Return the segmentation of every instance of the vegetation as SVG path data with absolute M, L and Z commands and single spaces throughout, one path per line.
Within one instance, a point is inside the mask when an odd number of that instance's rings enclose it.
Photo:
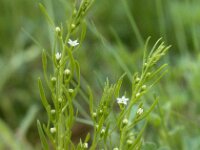
M 163 149 L 184 150 L 191 149 L 196 150 L 200 149 L 199 138 L 199 122 L 198 118 L 199 106 L 199 60 L 199 26 L 199 1 L 158 0 L 150 1 L 125 1 L 103 0 L 99 1 L 85 0 L 81 1 L 65 0 L 54 1 L 50 0 L 34 1 L 17 0 L 12 2 L 1 0 L 0 37 L 0 66 L 1 70 L 0 87 L 0 98 L 1 102 L 0 109 L 0 149 L 11 149 L 16 150 L 27 149 L 132 149 Z M 168 44 L 171 45 L 168 55 L 165 55 L 169 48 Z

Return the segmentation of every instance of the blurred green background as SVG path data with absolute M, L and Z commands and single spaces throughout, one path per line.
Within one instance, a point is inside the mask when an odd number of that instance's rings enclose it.
M 163 37 L 163 39 L 168 45 L 172 45 L 168 55 L 163 62 L 169 63 L 169 71 L 165 77 L 150 91 L 146 97 L 147 105 L 152 103 L 152 94 L 156 93 L 160 98 L 159 105 L 151 115 L 149 123 L 144 135 L 145 141 L 149 141 L 149 145 L 154 148 L 165 150 L 200 150 L 200 70 L 200 0 L 96 0 L 87 17 L 87 35 L 82 47 L 76 54 L 76 58 L 80 61 L 82 75 L 85 81 L 93 88 L 98 100 L 101 94 L 102 86 L 107 77 L 114 83 L 124 71 L 128 74 L 123 88 L 129 91 L 130 85 L 130 75 L 141 68 L 143 50 L 142 47 L 146 39 L 151 36 L 150 46 L 152 46 L 158 38 Z M 50 15 L 58 26 L 62 21 L 64 25 L 71 12 L 73 0 L 0 0 L 0 150 L 35 149 L 41 149 L 39 138 L 37 133 L 36 122 L 37 117 L 41 119 L 45 118 L 45 112 L 41 104 L 37 84 L 37 77 L 42 77 L 41 52 L 43 47 L 47 50 L 51 48 L 52 42 L 52 35 L 45 20 L 43 15 L 39 9 L 38 3 L 41 2 L 45 5 Z M 104 36 L 104 44 L 101 39 Z

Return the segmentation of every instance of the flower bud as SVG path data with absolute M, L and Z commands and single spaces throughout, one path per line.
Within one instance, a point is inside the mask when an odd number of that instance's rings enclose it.
M 102 129 L 100 133 L 100 136 L 103 137 L 105 133 L 105 129 Z
M 100 116 L 101 115 L 103 114 L 103 110 L 101 108 L 99 111 Z
M 97 113 L 95 112 L 94 111 L 92 115 L 94 119 L 95 118 L 97 117 Z
M 144 63 L 144 67 L 147 67 L 148 64 L 146 63 Z
M 74 91 L 73 89 L 68 89 L 68 92 L 72 94 Z
M 135 80 L 136 83 L 139 83 L 140 79 L 141 80 L 138 76 Z
M 68 76 L 69 74 L 70 76 L 71 72 L 69 69 L 65 69 L 64 71 L 64 75 Z
M 56 128 L 54 127 L 49 129 L 51 130 L 50 131 L 52 134 L 56 132 Z
M 145 85 L 144 84 L 141 88 L 142 91 L 146 90 L 147 86 Z
M 133 143 L 133 141 L 129 139 L 126 141 L 128 145 L 134 144 Z
M 57 78 L 56 80 L 56 77 L 52 77 L 51 80 L 51 84 L 52 82 L 53 86 L 55 86 Z
M 73 29 L 77 26 L 73 23 L 71 25 L 72 30 Z
M 60 33 L 61 31 L 60 27 L 56 27 L 55 30 L 57 33 Z
M 136 96 L 137 99 L 140 95 L 140 93 L 137 93 Z
M 98 124 L 96 125 L 95 126 L 96 130 L 98 130 L 99 126 Z
M 55 112 L 55 109 L 52 109 L 51 112 L 52 115 L 55 114 L 56 110 Z
M 58 102 L 62 102 L 62 98 L 58 98 Z
M 149 78 L 151 74 L 149 71 L 146 75 L 147 78 Z
M 74 9 L 73 14 L 74 18 L 76 15 L 77 11 L 78 10 Z
M 124 118 L 122 122 L 124 126 L 128 124 L 128 122 L 129 122 L 127 118 L 125 118 L 125 120 Z

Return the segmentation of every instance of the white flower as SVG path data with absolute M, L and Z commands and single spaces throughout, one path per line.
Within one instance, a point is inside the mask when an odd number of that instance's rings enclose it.
M 78 40 L 71 41 L 73 40 L 69 39 L 68 44 L 73 47 L 74 47 L 78 45 L 80 44 L 76 41 Z
M 125 97 L 124 95 L 122 98 L 117 98 L 117 102 L 118 104 L 122 104 L 127 105 L 127 101 L 130 99 L 126 98 Z
M 58 52 L 55 54 L 56 60 L 60 60 L 62 55 L 62 54 Z
M 140 107 L 137 111 L 137 114 L 140 115 L 143 113 L 143 109 L 141 108 Z

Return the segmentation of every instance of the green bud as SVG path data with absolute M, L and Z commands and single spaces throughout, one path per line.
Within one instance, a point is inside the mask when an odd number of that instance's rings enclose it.
M 52 134 L 56 132 L 56 128 L 54 127 L 49 129 L 51 130 L 50 131 Z
M 94 119 L 95 118 L 97 117 L 97 113 L 95 112 L 94 111 L 92 115 Z
M 72 94 L 74 91 L 73 89 L 68 89 L 68 92 Z
M 53 86 L 55 86 L 57 78 L 56 80 L 56 77 L 52 77 L 51 80 L 51 84 L 52 82 Z
M 127 122 L 129 122 L 127 118 L 125 118 L 125 120 L 124 118 L 122 122 L 124 127 L 125 126 L 129 123 Z
M 137 99 L 140 95 L 140 93 L 137 93 L 136 96 Z
M 100 135 L 102 138 L 105 134 L 105 129 L 102 129 L 100 133 Z
M 72 30 L 73 29 L 77 26 L 73 23 L 71 25 Z
M 149 71 L 146 75 L 147 78 L 149 78 L 151 74 Z
M 128 145 L 132 145 L 133 143 L 133 141 L 129 139 L 126 141 Z
M 144 84 L 141 88 L 142 91 L 146 90 L 147 86 L 145 85 Z
M 55 30 L 58 35 L 62 32 L 61 31 L 60 27 L 56 27 Z
M 70 76 L 71 72 L 69 69 L 65 69 L 64 71 L 64 75 L 68 76 L 69 74 Z
M 55 109 L 52 109 L 51 112 L 52 115 L 56 113 Z
M 62 98 L 58 98 L 58 102 L 62 102 Z
M 139 83 L 140 79 L 141 80 L 138 76 L 135 80 L 136 83 Z

